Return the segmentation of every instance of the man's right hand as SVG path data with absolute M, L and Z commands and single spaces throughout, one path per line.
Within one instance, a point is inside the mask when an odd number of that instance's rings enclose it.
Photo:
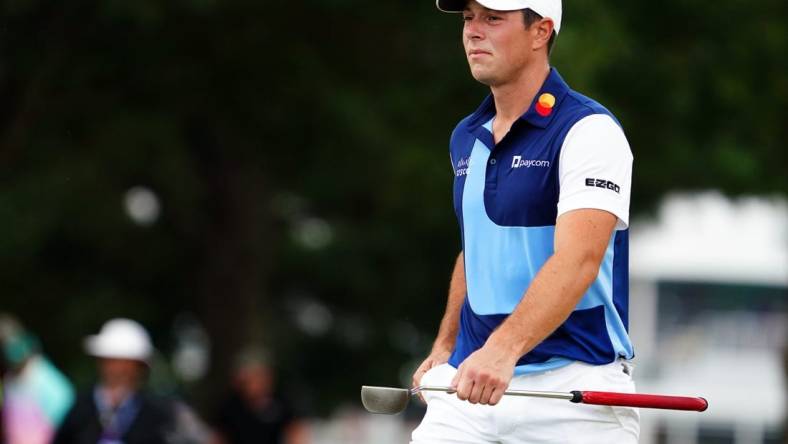
M 451 350 L 433 350 L 430 354 L 415 371 L 412 378 L 412 386 L 415 387 L 421 385 L 421 379 L 426 372 L 432 368 L 447 362 L 451 354 Z M 419 397 L 424 400 L 420 393 Z

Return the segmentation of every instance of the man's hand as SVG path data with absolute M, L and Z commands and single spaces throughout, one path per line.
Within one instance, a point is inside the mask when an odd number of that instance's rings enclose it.
M 506 390 L 513 376 L 515 366 L 518 358 L 513 356 L 510 351 L 495 346 L 489 342 L 484 346 L 467 357 L 460 366 L 451 384 L 456 391 L 459 399 L 468 401 L 473 404 L 483 404 L 494 405 L 498 403 Z
M 421 379 L 426 372 L 432 368 L 447 362 L 451 354 L 450 350 L 441 349 L 437 350 L 433 350 L 417 369 L 414 373 L 412 379 L 412 386 L 415 387 L 421 385 Z

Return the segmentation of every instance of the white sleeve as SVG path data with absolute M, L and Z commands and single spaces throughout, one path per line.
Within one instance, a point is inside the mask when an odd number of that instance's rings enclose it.
M 606 210 L 618 217 L 616 229 L 621 230 L 628 228 L 632 168 L 633 156 L 623 131 L 609 115 L 596 114 L 581 119 L 569 131 L 563 143 L 559 160 L 559 181 L 560 191 L 558 205 L 558 216 L 572 210 L 587 208 Z

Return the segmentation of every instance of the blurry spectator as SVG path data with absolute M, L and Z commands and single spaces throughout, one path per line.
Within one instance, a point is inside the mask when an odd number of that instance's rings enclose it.
M 250 349 L 238 357 L 233 374 L 232 387 L 226 399 L 222 404 L 217 419 L 217 426 L 226 444 L 304 444 L 306 430 L 303 422 L 298 420 L 289 404 L 275 389 L 274 373 L 270 365 L 269 359 L 262 350 Z
M 79 396 L 53 441 L 56 444 L 144 444 L 207 442 L 209 435 L 188 406 L 147 392 L 144 387 L 149 371 L 149 363 L 154 350 L 147 331 L 137 322 L 126 319 L 113 319 L 104 324 L 99 334 L 86 338 L 85 347 L 88 354 L 98 358 L 99 381 L 90 391 Z
M 3 368 L 3 399 L 2 420 L 3 442 L 10 444 L 42 444 L 49 443 L 56 429 L 73 403 L 74 395 L 71 384 L 41 352 L 37 339 L 23 328 L 19 322 L 7 315 L 0 315 L 0 344 L 2 348 Z

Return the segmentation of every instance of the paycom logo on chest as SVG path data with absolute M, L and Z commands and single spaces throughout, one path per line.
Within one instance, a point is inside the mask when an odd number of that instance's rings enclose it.
M 515 169 L 520 168 L 529 168 L 533 167 L 546 168 L 550 168 L 550 161 L 544 160 L 540 160 L 524 159 L 519 155 L 514 155 L 512 161 L 511 168 Z

